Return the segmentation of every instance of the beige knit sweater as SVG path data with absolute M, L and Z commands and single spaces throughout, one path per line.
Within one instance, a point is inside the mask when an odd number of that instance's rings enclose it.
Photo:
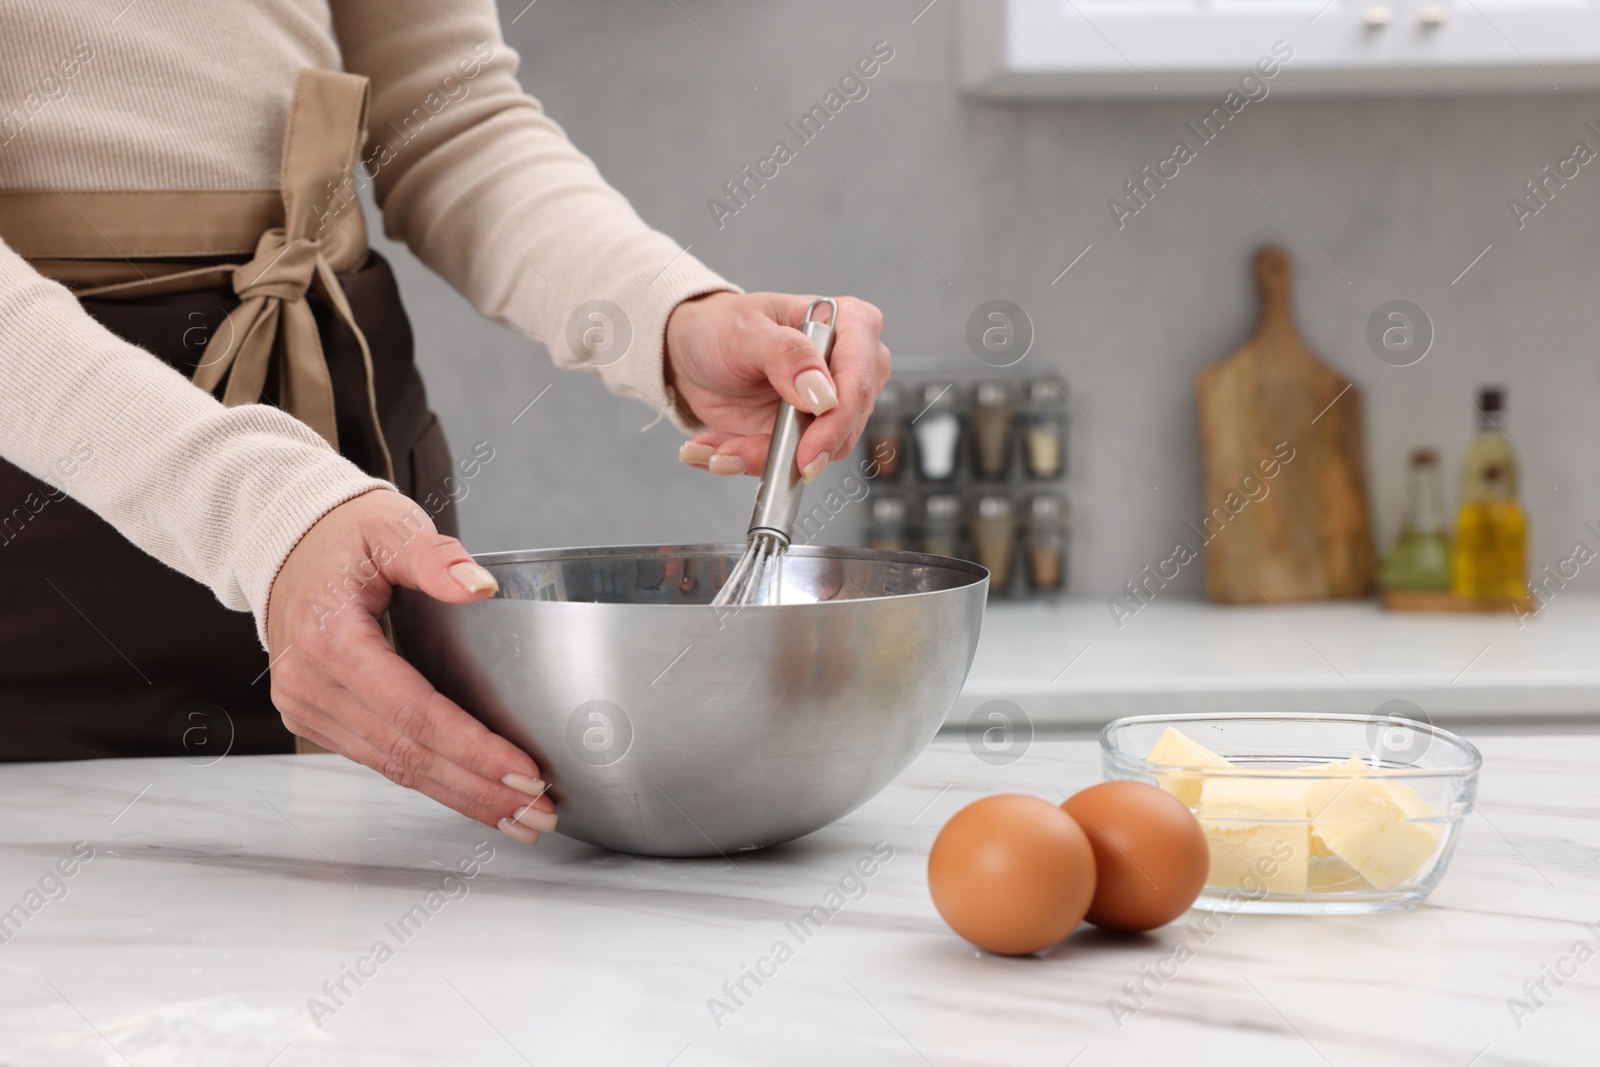
M 582 302 L 604 298 L 623 307 L 635 335 L 627 357 L 598 371 L 612 390 L 667 410 L 662 374 L 665 321 L 677 302 L 731 286 L 644 223 L 516 82 L 517 56 L 504 44 L 491 0 L 80 0 L 8 0 L 0 6 L 0 189 L 276 189 L 284 126 L 295 74 L 301 67 L 341 67 L 372 79 L 367 160 L 378 164 L 374 186 L 386 230 L 452 283 L 483 313 L 548 346 L 559 365 L 578 366 L 563 338 L 568 317 Z M 209 587 L 230 608 L 254 611 L 263 639 L 268 591 L 285 557 L 308 528 L 332 507 L 378 486 L 298 421 L 266 405 L 224 408 L 151 355 L 114 337 L 81 311 L 74 298 L 0 243 L 0 455 L 82 501 L 145 551 Z M 0 500 L 0 515 L 23 502 Z

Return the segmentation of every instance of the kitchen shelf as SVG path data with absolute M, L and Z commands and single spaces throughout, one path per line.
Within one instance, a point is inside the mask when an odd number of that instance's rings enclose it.
M 1092 729 L 1117 716 L 1153 713 L 1247 711 L 1373 712 L 1390 700 L 1410 700 L 1440 725 L 1498 729 L 1556 726 L 1567 729 L 1600 728 L 1600 594 L 1564 593 L 1520 627 L 1515 615 L 1393 614 L 1368 601 L 1225 607 L 1197 601 L 1157 600 L 1117 628 L 1103 599 L 1069 598 L 1052 604 L 990 604 L 973 668 L 946 728 L 965 725 L 977 707 L 991 700 L 1007 700 L 1020 707 L 1036 728 Z
M 1288 61 L 1274 68 L 1265 88 L 1256 80 L 1239 91 L 1291 95 L 1427 94 L 1573 90 L 1600 86 L 1600 5 L 1584 0 L 1077 0 L 962 0 L 961 73 L 963 86 L 974 95 L 996 99 L 1165 98 L 1180 96 L 1223 96 L 1268 52 Z

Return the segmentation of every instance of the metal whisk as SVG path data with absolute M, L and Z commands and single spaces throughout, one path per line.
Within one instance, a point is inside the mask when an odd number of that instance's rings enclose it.
M 813 419 L 780 399 L 773 426 L 767 459 L 748 531 L 746 550 L 711 603 L 715 606 L 773 604 L 780 603 L 782 559 L 789 548 L 802 497 L 803 481 L 795 460 L 800 437 Z M 835 300 L 822 297 L 808 305 L 801 329 L 827 363 L 838 312 Z M 812 315 L 821 304 L 830 307 L 828 322 L 812 320 Z

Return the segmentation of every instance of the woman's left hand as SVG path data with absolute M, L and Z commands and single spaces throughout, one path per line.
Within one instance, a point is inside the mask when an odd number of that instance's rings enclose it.
M 800 410 L 818 416 L 801 438 L 796 461 L 808 482 L 831 460 L 848 455 L 862 432 L 877 396 L 890 374 L 890 352 L 881 342 L 882 316 L 876 306 L 851 297 L 837 298 L 838 312 L 830 365 L 799 330 L 812 297 L 784 294 L 719 292 L 682 302 L 673 310 L 666 327 L 668 380 L 704 427 L 679 451 L 682 462 L 720 474 L 759 472 L 765 463 L 772 423 L 780 396 Z

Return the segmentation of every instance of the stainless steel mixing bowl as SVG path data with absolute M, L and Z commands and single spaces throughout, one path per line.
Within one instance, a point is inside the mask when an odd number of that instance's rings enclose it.
M 836 820 L 876 794 L 922 751 L 950 710 L 965 680 L 978 640 L 988 584 L 986 569 L 964 561 L 912 553 L 797 546 L 784 562 L 782 604 L 723 609 L 709 603 L 744 549 L 743 545 L 546 550 L 478 556 L 501 584 L 496 597 L 473 605 L 447 605 L 402 589 L 390 609 L 398 648 L 441 692 L 535 756 L 558 805 L 560 833 L 620 851 L 666 857 L 726 854 L 790 841 Z

